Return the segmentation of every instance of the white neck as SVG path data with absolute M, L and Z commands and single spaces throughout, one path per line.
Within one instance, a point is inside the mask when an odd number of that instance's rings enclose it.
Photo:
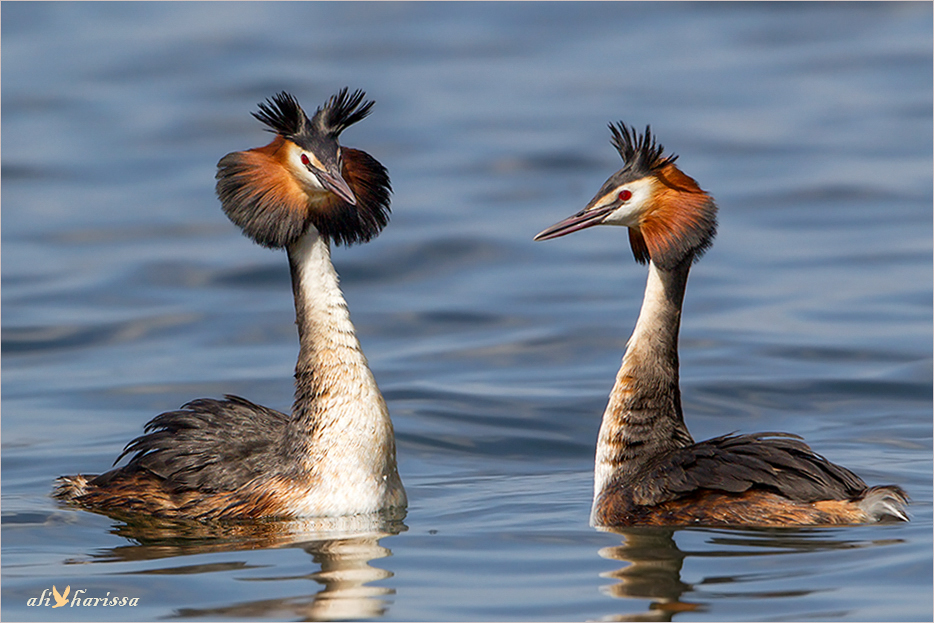
M 649 458 L 668 450 L 693 443 L 682 417 L 678 370 L 678 337 L 682 304 L 690 263 L 686 262 L 672 271 L 663 271 L 650 261 L 646 289 L 640 314 L 626 351 L 601 424 L 596 451 L 594 488 L 595 498 L 610 482 L 633 472 Z
M 339 366 L 360 377 L 360 382 L 372 390 L 380 403 L 382 401 L 355 332 L 347 305 L 339 286 L 339 279 L 330 258 L 330 244 L 313 227 L 288 248 L 291 268 L 301 351 L 295 374 L 312 373 L 332 364 Z M 328 380 L 337 382 L 342 374 Z
M 292 414 L 297 431 L 306 436 L 308 452 L 307 469 L 315 475 L 330 511 L 370 512 L 388 505 L 405 505 L 405 495 L 396 469 L 394 433 L 387 408 L 358 341 L 330 256 L 330 243 L 309 225 L 309 231 L 288 248 L 300 344 L 300 351 L 296 369 L 296 394 Z M 377 507 L 368 510 L 366 499 L 370 500 Z M 326 514 L 319 507 L 314 514 Z

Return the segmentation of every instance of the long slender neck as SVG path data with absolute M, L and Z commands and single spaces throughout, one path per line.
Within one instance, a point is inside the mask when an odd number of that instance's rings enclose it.
M 626 351 L 604 415 L 598 439 L 595 466 L 595 497 L 611 481 L 631 475 L 649 459 L 665 451 L 693 443 L 682 417 L 679 383 L 678 339 L 682 304 L 691 261 L 687 259 L 671 271 L 662 270 L 650 261 L 645 295 L 640 314 Z
M 297 425 L 314 438 L 318 447 L 327 440 L 339 438 L 341 447 L 351 447 L 358 441 L 370 446 L 384 445 L 394 461 L 394 446 L 392 428 L 385 402 L 378 388 L 356 336 L 345 300 L 339 288 L 338 277 L 331 262 L 329 241 L 309 226 L 308 232 L 288 247 L 300 348 L 295 374 L 296 384 L 293 417 Z M 354 440 L 355 433 L 359 433 L 361 440 Z

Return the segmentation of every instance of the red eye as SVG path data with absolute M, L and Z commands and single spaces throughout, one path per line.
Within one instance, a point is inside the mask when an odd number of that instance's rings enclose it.
M 632 192 L 627 189 L 623 189 L 618 194 L 618 199 L 623 202 L 628 201 L 632 196 Z
M 303 165 L 310 167 L 310 161 L 307 155 L 303 153 L 302 155 L 301 153 L 301 161 Z

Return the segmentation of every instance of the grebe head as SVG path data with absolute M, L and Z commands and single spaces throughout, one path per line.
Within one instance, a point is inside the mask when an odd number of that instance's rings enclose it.
M 625 165 L 610 177 L 582 211 L 548 228 L 535 236 L 534 240 L 548 240 L 596 225 L 615 225 L 628 227 L 631 246 L 635 259 L 642 264 L 650 260 L 659 268 L 670 270 L 683 262 L 697 260 L 711 244 L 716 232 L 716 206 L 712 198 L 699 187 L 696 182 L 675 166 L 676 155 L 664 156 L 664 147 L 655 141 L 648 126 L 642 135 L 621 122 L 609 126 L 612 136 L 611 143 L 615 146 Z
M 228 217 L 258 244 L 274 248 L 286 247 L 299 238 L 311 224 L 322 235 L 339 244 L 364 242 L 376 236 L 388 222 L 390 186 L 387 170 L 377 161 L 362 151 L 341 147 L 337 139 L 343 130 L 366 117 L 374 102 L 364 101 L 365 93 L 359 90 L 350 94 L 346 87 L 332 97 L 309 119 L 295 98 L 284 91 L 260 104 L 253 116 L 266 125 L 277 137 L 264 147 L 228 154 L 218 162 L 216 192 Z

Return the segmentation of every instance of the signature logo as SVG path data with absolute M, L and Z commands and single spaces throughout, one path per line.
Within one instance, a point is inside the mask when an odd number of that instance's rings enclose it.
M 67 604 L 67 598 L 70 591 L 70 585 L 66 586 L 66 588 L 63 594 L 59 594 L 54 585 L 53 584 L 52 590 L 53 596 L 56 602 L 57 603 L 51 607 L 54 608 L 58 608 L 63 606 Z
M 60 593 L 54 584 L 51 589 L 44 589 L 41 596 L 28 599 L 27 606 L 49 606 L 54 609 L 66 606 L 72 607 L 113 606 L 138 606 L 139 597 L 112 596 L 109 590 L 104 597 L 95 597 L 87 595 L 87 589 L 76 589 L 70 601 L 71 587 L 69 585 Z

